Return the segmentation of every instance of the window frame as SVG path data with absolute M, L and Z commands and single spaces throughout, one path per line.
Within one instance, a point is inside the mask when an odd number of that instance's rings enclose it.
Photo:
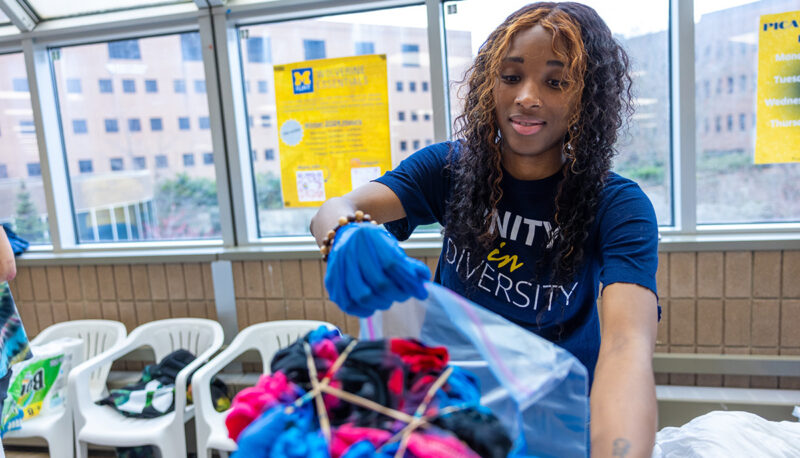
M 305 19 L 320 16 L 424 4 L 427 12 L 430 77 L 428 86 L 433 102 L 434 141 L 445 141 L 450 135 L 446 50 L 444 46 L 443 0 L 336 0 L 324 6 L 298 4 L 293 0 L 276 0 L 263 3 L 232 4 L 208 9 L 209 14 L 186 11 L 166 16 L 148 16 L 148 9 L 49 21 L 47 25 L 19 35 L 0 36 L 0 52 L 24 52 L 29 83 L 49 220 L 52 247 L 35 247 L 34 252 L 50 252 L 50 256 L 69 257 L 104 252 L 135 258 L 141 250 L 165 249 L 177 256 L 210 256 L 214 259 L 262 259 L 270 257 L 317 257 L 317 248 L 310 235 L 258 238 L 240 61 L 238 28 L 256 23 Z M 78 244 L 75 231 L 78 215 L 73 214 L 69 194 L 69 181 L 60 134 L 61 122 L 67 130 L 72 128 L 68 120 L 61 120 L 55 109 L 55 90 L 46 59 L 48 48 L 76 44 L 142 38 L 156 35 L 200 32 L 216 178 L 219 195 L 222 239 L 209 241 Z M 695 132 L 696 128 L 695 97 L 695 85 L 693 0 L 668 0 L 670 4 L 670 59 L 673 226 L 660 228 L 662 251 L 681 251 L 767 249 L 800 249 L 800 223 L 696 225 Z M 438 233 L 415 234 L 405 244 L 411 254 L 437 254 L 441 248 L 441 237 Z M 216 42 L 217 56 L 208 48 Z M 184 78 L 185 95 L 191 92 Z M 154 156 L 152 168 L 158 168 Z M 103 22 L 104 17 L 115 21 Z

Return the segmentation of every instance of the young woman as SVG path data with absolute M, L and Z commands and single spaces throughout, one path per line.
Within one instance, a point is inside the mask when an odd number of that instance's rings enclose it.
M 311 230 L 321 245 L 340 217 L 362 209 L 403 241 L 417 225 L 438 222 L 443 226 L 444 243 L 434 280 L 572 352 L 587 367 L 591 380 L 591 435 L 593 456 L 651 456 L 657 420 L 652 359 L 658 316 L 655 275 L 657 264 L 657 224 L 651 203 L 636 184 L 609 171 L 618 130 L 632 110 L 628 58 L 596 11 L 577 3 L 533 3 L 512 14 L 486 39 L 469 71 L 464 113 L 458 119 L 457 141 L 433 145 L 413 154 L 394 170 L 340 198 L 327 200 L 312 221 Z M 603 287 L 600 311 L 596 305 L 600 283 Z

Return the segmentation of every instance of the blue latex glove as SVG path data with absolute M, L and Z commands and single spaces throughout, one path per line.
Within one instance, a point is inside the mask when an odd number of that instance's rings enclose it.
M 425 264 L 406 255 L 395 238 L 382 227 L 369 223 L 350 223 L 338 230 L 329 255 L 325 281 L 325 285 L 331 298 L 344 312 L 361 317 L 368 317 L 378 310 L 387 310 L 394 301 L 403 301 L 412 296 L 424 300 L 428 294 L 423 284 L 430 279 L 430 271 Z

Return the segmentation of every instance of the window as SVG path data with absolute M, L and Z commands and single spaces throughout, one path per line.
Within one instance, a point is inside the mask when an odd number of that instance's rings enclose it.
M 131 132 L 140 132 L 141 130 L 141 126 L 140 119 L 136 118 L 130 118 L 132 119 L 128 119 L 128 130 Z
M 262 115 L 260 116 L 261 122 L 261 127 L 271 127 L 272 125 L 271 119 L 271 115 L 266 114 L 268 115 Z
M 739 130 L 741 131 L 745 131 L 747 126 L 746 125 L 746 116 L 744 113 L 740 113 L 739 116 Z
M 361 41 L 359 42 L 355 42 L 355 52 L 354 50 L 355 55 L 366 55 L 375 54 L 375 42 L 369 42 Z
M 728 76 L 730 77 L 727 77 L 728 86 L 728 90 L 727 92 L 728 94 L 732 94 L 734 91 L 734 79 L 732 76 Z
M 259 80 L 258 83 L 258 92 L 263 94 L 268 92 L 268 88 L 267 81 L 263 80 Z
M 710 83 L 708 80 L 704 80 L 706 81 L 703 81 L 704 94 L 705 98 L 708 98 L 710 95 Z
M 427 146 L 428 146 L 433 144 L 433 140 L 431 139 L 426 139 L 425 144 Z
M 35 128 L 34 121 L 28 120 L 23 120 L 19 121 L 19 133 L 22 134 L 35 134 Z
M 416 112 L 412 111 L 411 114 L 411 121 L 418 121 L 418 114 Z
M 195 80 L 194 83 L 194 89 L 195 93 L 205 93 L 206 91 L 206 84 L 205 80 Z
M 33 163 L 29 163 L 27 164 L 27 168 L 28 176 L 31 177 L 40 177 L 41 175 L 41 171 L 40 164 L 37 162 Z
M 77 119 L 72 121 L 73 129 L 73 133 L 76 134 L 84 134 L 88 133 L 87 123 L 85 119 Z
M 269 148 L 265 150 L 265 154 L 264 156 L 266 161 L 271 161 L 275 159 L 274 149 L 270 148 Z
M 272 61 L 270 37 L 251 37 L 246 40 L 247 60 L 250 63 L 271 63 Z
M 733 116 L 729 114 L 726 119 L 727 123 L 727 130 L 729 131 L 733 130 Z
M 123 158 L 111 158 L 110 161 L 110 167 L 111 171 L 120 171 L 124 170 L 123 162 Z
M 182 155 L 184 168 L 185 167 L 193 167 L 195 164 L 195 158 L 193 153 L 186 153 Z
M 81 80 L 77 78 L 69 78 L 66 80 L 67 86 L 67 93 L 71 93 L 76 94 L 82 93 L 82 89 Z
M 155 158 L 156 168 L 163 169 L 168 167 L 168 160 L 166 155 L 156 155 Z
M 175 80 L 174 81 L 174 92 L 177 93 L 186 93 L 186 84 L 185 80 L 177 79 Z
M 157 93 L 158 89 L 157 80 L 152 79 L 149 79 L 145 80 L 145 89 L 146 93 Z
M 423 115 L 424 121 L 429 121 L 431 120 L 431 116 L 430 113 L 426 113 Z
M 739 82 L 740 80 L 739 88 L 739 92 L 743 93 L 747 91 L 747 76 L 745 75 L 740 75 Z
M 208 116 L 203 116 L 198 118 L 198 125 L 199 129 L 203 129 L 206 130 L 210 128 L 210 121 Z
M 402 65 L 410 67 L 416 67 L 420 66 L 419 45 L 415 44 L 402 44 Z
M 135 81 L 131 79 L 123 79 L 122 82 L 123 88 L 123 92 L 126 93 L 135 93 L 136 91 L 135 85 Z
M 399 92 L 403 92 L 403 82 L 401 81 L 397 81 L 396 84 L 396 91 Z
M 407 142 L 405 141 L 400 141 L 400 150 L 403 151 L 407 151 Z
M 7 178 L 8 178 L 8 169 L 6 164 L 0 164 L 0 178 L 4 179 Z
M 409 92 L 416 92 L 416 82 L 412 81 L 411 80 L 408 84 Z
M 425 81 L 421 82 L 421 88 L 422 92 L 428 92 L 429 90 L 429 82 Z
M 110 79 L 99 79 L 99 92 L 102 93 L 112 93 L 113 91 L 112 80 Z
M 405 112 L 401 111 L 399 111 L 398 114 L 398 121 L 404 121 L 405 119 Z
M 93 171 L 93 164 L 92 160 L 79 160 L 78 163 L 79 168 L 79 172 L 83 174 L 92 173 Z
M 420 140 L 413 140 L 413 150 L 417 151 L 420 147 Z
M 182 60 L 186 62 L 191 61 L 202 61 L 202 57 L 201 42 L 199 33 L 195 32 L 191 33 L 186 33 L 180 34 Z
M 179 117 L 178 120 L 179 130 L 190 130 L 190 118 L 188 117 Z
M 251 149 L 250 153 L 251 159 L 254 163 L 255 162 L 258 160 L 258 155 L 257 157 L 256 151 L 255 149 Z
M 212 152 L 205 152 L 207 153 L 203 153 L 203 163 L 206 165 L 213 165 L 214 163 L 214 157 Z
M 150 125 L 151 131 L 162 131 L 163 129 L 162 118 L 150 118 Z
M 323 40 L 303 39 L 304 56 L 304 60 L 322 59 L 326 58 L 325 41 Z
M 133 169 L 136 170 L 142 170 L 146 169 L 146 158 L 143 156 L 136 156 L 132 158 Z
M 108 133 L 114 133 L 119 131 L 118 125 L 118 121 L 115 119 L 105 119 L 104 122 L 105 127 L 105 131 Z
M 110 42 L 108 44 L 108 53 L 109 59 L 123 59 L 140 60 L 141 58 L 139 44 L 138 40 L 134 39 L 132 40 L 122 40 Z
M 15 92 L 29 92 L 28 80 L 25 78 L 12 78 L 12 87 Z
M 720 116 L 716 116 L 715 119 L 715 132 L 721 132 L 721 118 Z

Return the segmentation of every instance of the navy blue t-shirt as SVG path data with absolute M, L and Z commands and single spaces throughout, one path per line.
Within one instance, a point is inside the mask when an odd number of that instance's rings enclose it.
M 608 285 L 617 282 L 638 284 L 656 293 L 657 245 L 658 236 L 656 219 L 652 204 L 637 184 L 614 173 L 609 173 L 597 210 L 596 217 L 584 246 L 584 260 L 572 281 L 565 284 L 550 284 L 549 275 L 537 275 L 538 262 L 550 239 L 549 235 L 554 227 L 555 196 L 562 176 L 560 172 L 550 177 L 531 181 L 518 180 L 504 172 L 501 184 L 503 196 L 499 202 L 493 228 L 499 235 L 485 259 L 475 259 L 474 247 L 457 244 L 449 237 L 445 228 L 443 246 L 435 276 L 435 281 L 568 350 L 586 366 L 592 380 L 600 345 L 600 331 L 596 302 L 599 284 Z M 460 149 L 460 142 L 445 142 L 424 148 L 403 161 L 398 167 L 375 180 L 389 187 L 399 198 L 407 214 L 406 218 L 386 224 L 387 229 L 400 240 L 406 240 L 416 226 L 437 222 L 445 226 L 446 205 L 453 183 L 445 169 L 450 148 Z

